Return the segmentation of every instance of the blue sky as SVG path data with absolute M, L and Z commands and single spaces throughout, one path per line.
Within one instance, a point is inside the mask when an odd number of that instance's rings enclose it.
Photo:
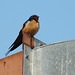
M 40 21 L 40 28 L 39 32 L 35 35 L 36 38 L 48 44 L 56 42 L 68 40 L 72 40 L 75 39 L 75 0 L 11 0 L 13 1 L 9 0 L 1 0 L 0 3 L 0 58 L 1 58 L 5 57 L 5 53 L 8 51 L 8 47 L 12 44 L 18 35 L 19 32 L 22 25 L 31 15 L 35 14 L 40 16 L 39 23 Z M 22 50 L 22 46 L 21 46 L 15 50 L 9 54 L 9 55 L 13 54 Z

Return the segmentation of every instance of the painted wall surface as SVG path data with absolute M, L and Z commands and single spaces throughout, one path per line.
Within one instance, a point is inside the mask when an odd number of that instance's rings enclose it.
M 23 59 L 22 61 L 23 57 L 22 59 L 23 55 L 23 51 L 20 52 L 15 54 L 2 59 L 0 59 L 0 75 L 22 75 L 22 63 Z

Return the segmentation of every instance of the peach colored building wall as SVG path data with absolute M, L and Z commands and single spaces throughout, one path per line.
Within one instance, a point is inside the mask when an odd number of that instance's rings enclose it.
M 22 67 L 23 55 L 23 51 L 22 51 L 18 53 L 17 53 L 2 59 L 0 59 L 0 75 L 22 75 Z

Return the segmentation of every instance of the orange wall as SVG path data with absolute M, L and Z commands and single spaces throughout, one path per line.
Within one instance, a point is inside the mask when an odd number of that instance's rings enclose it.
M 23 55 L 23 51 L 20 52 L 15 54 L 2 59 L 0 59 L 0 75 L 22 75 L 22 61 L 23 57 L 22 59 Z

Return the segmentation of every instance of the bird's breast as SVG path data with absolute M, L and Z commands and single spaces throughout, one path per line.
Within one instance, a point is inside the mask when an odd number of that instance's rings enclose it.
M 39 28 L 39 22 L 37 22 L 34 20 L 30 21 L 28 21 L 22 31 L 23 32 L 24 32 L 32 36 L 33 36 L 38 32 Z

